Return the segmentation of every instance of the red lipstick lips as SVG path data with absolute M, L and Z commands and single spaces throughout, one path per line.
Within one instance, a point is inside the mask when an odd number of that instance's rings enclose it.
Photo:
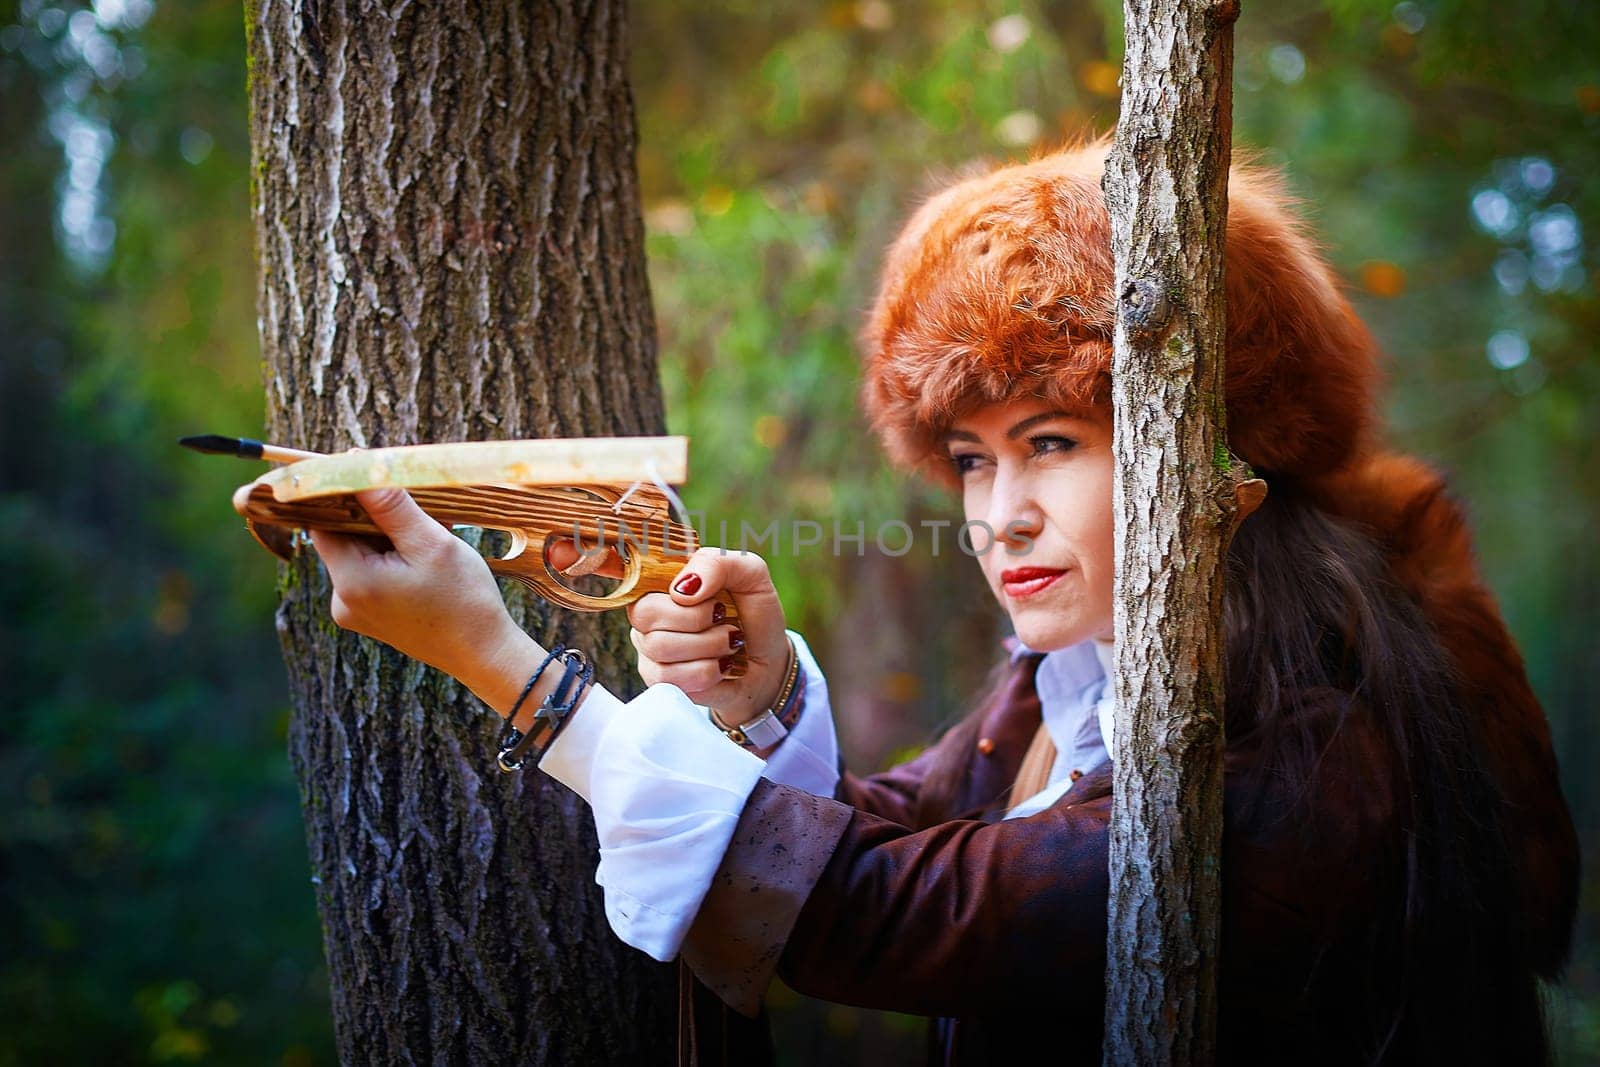
M 1035 567 L 1026 567 L 1002 571 L 1001 577 L 1003 588 L 1006 594 L 1015 600 L 1035 594 L 1052 585 L 1066 570 Z

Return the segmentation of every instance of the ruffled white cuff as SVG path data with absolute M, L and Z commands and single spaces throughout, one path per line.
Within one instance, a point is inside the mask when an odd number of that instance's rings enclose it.
M 597 684 L 542 759 L 539 768 L 584 797 L 593 809 L 601 854 L 595 880 L 604 887 L 607 918 L 620 939 L 659 960 L 673 959 L 722 859 L 748 796 L 762 774 L 763 761 L 728 740 L 676 685 L 656 684 L 626 704 Z

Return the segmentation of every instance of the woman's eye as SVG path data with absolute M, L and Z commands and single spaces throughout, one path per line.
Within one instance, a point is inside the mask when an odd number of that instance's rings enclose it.
M 1027 439 L 1034 456 L 1069 452 L 1077 447 L 1078 442 L 1073 438 L 1057 435 L 1039 435 Z M 959 476 L 978 468 L 984 461 L 983 455 L 974 453 L 951 454 L 947 459 Z
M 1078 443 L 1073 439 L 1068 437 L 1053 435 L 1040 435 L 1028 439 L 1036 454 L 1046 454 L 1056 452 L 1068 452 L 1075 448 Z

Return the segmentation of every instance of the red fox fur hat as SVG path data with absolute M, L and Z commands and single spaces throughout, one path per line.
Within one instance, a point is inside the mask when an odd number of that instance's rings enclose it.
M 1464 516 L 1437 473 L 1412 458 L 1380 452 L 1374 440 L 1378 350 L 1295 215 L 1276 175 L 1247 165 L 1230 171 L 1226 258 L 1228 431 L 1232 449 L 1268 478 L 1289 477 L 1312 489 L 1325 508 L 1365 525 L 1385 550 L 1396 578 L 1428 615 L 1461 674 L 1469 710 L 1480 726 L 1493 775 L 1514 798 L 1510 839 L 1519 847 L 1524 911 L 1542 947 L 1541 970 L 1552 975 L 1563 961 L 1577 900 L 1577 841 L 1559 786 L 1548 726 L 1493 598 L 1478 574 Z M 1108 143 L 1104 140 L 961 181 L 921 205 L 887 252 L 880 289 L 862 336 L 865 357 L 864 408 L 893 460 L 952 488 L 959 483 L 942 450 L 941 436 L 956 418 L 983 404 L 1037 396 L 1069 409 L 1088 407 L 1108 417 L 1114 305 L 1109 220 L 1100 185 Z
M 1103 140 L 961 182 L 930 199 L 916 212 L 887 253 L 879 294 L 863 335 L 866 363 L 863 406 L 894 460 L 954 489 L 955 480 L 939 441 L 953 420 L 975 405 L 1036 395 L 1068 407 L 1109 409 L 1114 302 L 1109 220 L 1100 185 L 1108 143 Z M 1289 210 L 1281 184 L 1271 172 L 1236 165 L 1230 175 L 1226 262 L 1227 318 L 1227 403 L 1230 443 L 1237 454 L 1267 474 L 1314 476 L 1336 469 L 1358 449 L 1371 424 L 1377 353 L 1373 340 L 1340 293 L 1331 271 Z

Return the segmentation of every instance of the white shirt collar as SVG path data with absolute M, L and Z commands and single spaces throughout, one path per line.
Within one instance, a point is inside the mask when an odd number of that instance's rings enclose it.
M 1032 814 L 1050 805 L 1073 786 L 1075 771 L 1086 773 L 1110 756 L 1112 737 L 1112 694 L 1109 682 L 1114 644 L 1091 639 L 1044 655 L 1037 668 L 1036 683 L 1043 721 L 1057 752 L 1046 787 L 1032 798 L 1026 798 L 1008 813 L 1007 819 Z M 1011 650 L 1013 662 L 1035 652 L 1013 636 L 1005 642 Z
M 1109 639 L 1102 640 L 1097 639 L 1092 642 L 1096 656 L 1100 663 L 1103 675 L 1109 679 L 1113 673 L 1115 645 L 1113 640 Z
M 1104 758 L 1110 747 L 1110 715 L 1101 713 L 1101 703 L 1109 703 L 1110 691 L 1109 680 L 1114 652 L 1114 642 L 1092 639 L 1045 654 L 1037 669 L 1036 682 L 1044 723 L 1057 749 L 1058 763 L 1064 772 L 1076 769 L 1087 771 L 1088 767 L 1073 765 L 1089 762 L 1091 766 Z M 1013 662 L 1035 651 L 1014 637 L 1010 640 Z

